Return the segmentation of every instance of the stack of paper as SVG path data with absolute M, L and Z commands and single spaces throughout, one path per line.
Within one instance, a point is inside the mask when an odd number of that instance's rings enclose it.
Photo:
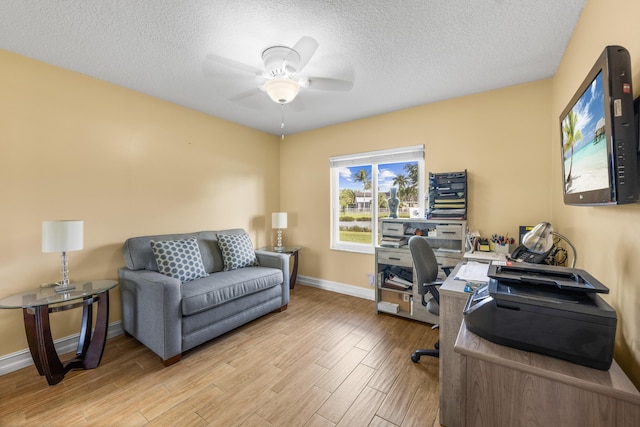
M 485 283 L 489 281 L 489 279 L 487 275 L 488 271 L 489 265 L 488 263 L 482 263 L 474 261 L 470 261 L 461 266 L 456 275 L 455 279 L 464 281 L 473 282 L 478 282 Z
M 410 282 L 394 274 L 390 273 L 388 278 L 384 281 L 383 287 L 399 290 L 408 290 L 412 288 L 413 283 Z
M 380 241 L 380 246 L 385 247 L 391 247 L 398 248 L 407 245 L 408 241 L 408 238 L 404 236 L 400 237 L 388 236 L 383 236 L 381 242 Z

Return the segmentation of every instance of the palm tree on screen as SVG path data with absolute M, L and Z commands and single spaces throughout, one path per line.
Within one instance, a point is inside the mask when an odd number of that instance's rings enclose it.
M 573 160 L 574 148 L 578 141 L 582 140 L 582 134 L 580 129 L 576 129 L 577 119 L 577 115 L 572 109 L 568 114 L 566 119 L 564 120 L 562 128 L 565 137 L 565 141 L 563 147 L 563 152 L 565 155 L 570 148 L 571 150 L 570 165 L 568 174 L 567 179 L 567 183 L 571 181 L 571 176 Z

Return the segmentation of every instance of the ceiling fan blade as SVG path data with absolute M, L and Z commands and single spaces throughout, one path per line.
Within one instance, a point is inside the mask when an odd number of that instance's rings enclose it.
M 229 98 L 228 99 L 235 102 L 240 101 L 246 98 L 254 96 L 263 92 L 258 88 L 253 88 L 248 90 L 247 90 L 240 93 Z
M 341 91 L 347 91 L 351 90 L 353 86 L 353 82 L 348 80 L 335 79 L 331 78 L 313 77 L 308 77 L 308 88 L 314 90 Z
M 245 107 L 255 109 L 260 109 L 268 105 L 268 102 L 272 102 L 268 97 L 263 91 L 256 87 L 245 91 L 233 96 L 228 99 L 231 101 L 237 103 Z
M 296 72 L 300 72 L 306 65 L 314 54 L 318 47 L 318 42 L 311 37 L 307 36 L 303 36 L 292 48 L 299 56 L 299 61 Z M 298 58 L 286 58 L 293 61 Z
M 263 70 L 254 67 L 231 59 L 212 54 L 206 56 L 207 61 L 211 63 L 220 64 L 229 68 L 240 71 L 250 74 L 259 75 L 263 74 Z

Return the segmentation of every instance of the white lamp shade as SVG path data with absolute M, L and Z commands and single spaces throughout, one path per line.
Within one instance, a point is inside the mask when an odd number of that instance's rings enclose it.
M 272 228 L 277 229 L 286 229 L 287 227 L 287 213 L 285 212 L 275 212 L 277 213 L 272 213 Z
M 300 89 L 300 84 L 292 79 L 286 78 L 274 78 L 266 81 L 264 84 L 264 89 L 273 101 L 277 103 L 283 104 L 291 102 L 297 95 Z
M 83 221 L 75 220 L 62 220 L 58 221 L 42 221 L 42 252 L 63 252 L 79 250 L 83 249 Z

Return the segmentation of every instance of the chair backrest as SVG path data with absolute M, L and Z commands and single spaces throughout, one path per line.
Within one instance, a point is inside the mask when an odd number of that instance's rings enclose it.
M 418 291 L 420 295 L 424 295 L 427 291 L 431 293 L 435 300 L 439 303 L 439 293 L 436 285 L 428 285 L 436 280 L 438 276 L 439 267 L 434 253 L 426 238 L 419 236 L 414 236 L 410 238 L 408 243 L 413 262 L 417 275 Z

